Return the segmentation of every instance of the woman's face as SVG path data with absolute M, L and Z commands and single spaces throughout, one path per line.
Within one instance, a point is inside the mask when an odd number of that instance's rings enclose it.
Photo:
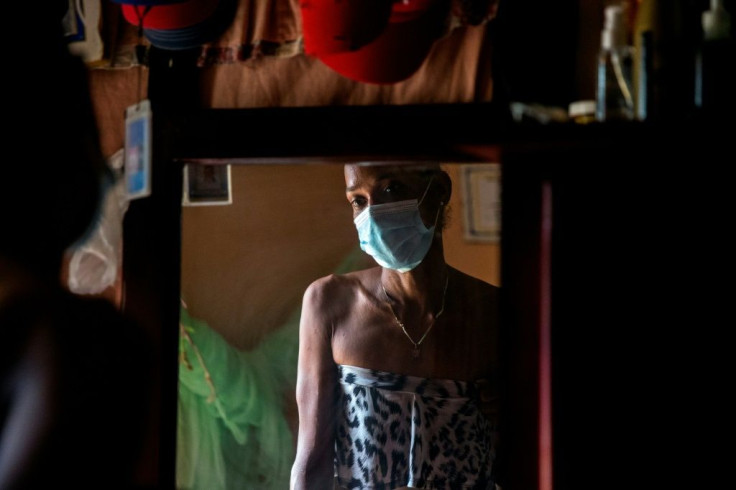
M 432 226 L 436 219 L 443 186 L 438 174 L 426 172 L 427 166 L 418 167 L 385 165 L 364 165 L 350 164 L 344 166 L 344 171 L 346 186 L 346 197 L 353 210 L 353 218 L 357 217 L 368 206 L 412 199 L 422 200 L 426 191 L 426 196 L 419 207 L 425 225 Z

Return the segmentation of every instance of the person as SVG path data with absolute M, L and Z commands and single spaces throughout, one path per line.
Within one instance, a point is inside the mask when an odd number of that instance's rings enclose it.
M 494 462 L 497 448 L 498 288 L 454 268 L 445 262 L 442 237 L 447 221 L 447 208 L 453 183 L 440 164 L 421 165 L 393 164 L 366 165 L 345 165 L 346 197 L 351 206 L 361 248 L 379 264 L 364 270 L 319 278 L 309 285 L 303 296 L 296 391 L 299 424 L 296 455 L 291 474 L 291 490 L 339 488 L 461 488 L 488 489 L 496 486 Z
M 139 465 L 149 421 L 149 407 L 152 397 L 150 381 L 154 359 L 148 334 L 107 299 L 74 295 L 62 284 L 64 253 L 87 236 L 94 226 L 110 181 L 102 155 L 83 62 L 69 52 L 62 36 L 60 19 L 68 2 L 58 2 L 59 9 L 42 10 L 34 19 L 34 41 L 43 44 L 43 56 L 39 58 L 15 49 L 10 64 L 16 74 L 9 82 L 11 123 L 2 130 L 7 146 L 20 150 L 23 158 L 8 159 L 4 168 L 0 198 L 0 315 L 0 438 L 0 488 L 4 490 L 48 488 L 137 488 Z M 31 80 L 45 82 L 42 90 Z

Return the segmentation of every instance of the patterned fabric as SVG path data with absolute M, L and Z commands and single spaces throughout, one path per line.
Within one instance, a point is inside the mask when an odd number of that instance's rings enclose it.
M 493 489 L 492 469 L 495 452 L 493 440 L 495 428 L 480 411 L 476 402 L 476 390 L 473 384 L 459 381 L 426 379 L 351 366 L 338 365 L 342 412 L 337 423 L 335 469 L 338 486 L 349 489 L 392 489 L 406 486 L 431 489 Z

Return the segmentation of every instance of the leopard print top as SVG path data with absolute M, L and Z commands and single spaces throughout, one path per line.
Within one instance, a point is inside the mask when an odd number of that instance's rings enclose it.
M 496 429 L 480 411 L 476 402 L 474 384 L 459 381 L 428 379 L 339 364 L 339 385 L 341 389 L 341 413 L 337 422 L 336 441 L 335 471 L 338 487 L 348 489 L 391 489 L 405 487 L 432 489 L 491 489 L 495 487 L 492 474 L 495 451 L 494 438 Z

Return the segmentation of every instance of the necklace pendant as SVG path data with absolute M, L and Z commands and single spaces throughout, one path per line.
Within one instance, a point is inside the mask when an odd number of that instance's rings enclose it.
M 412 357 L 415 359 L 419 359 L 420 355 L 420 351 L 419 347 L 414 347 L 413 351 L 412 352 Z

